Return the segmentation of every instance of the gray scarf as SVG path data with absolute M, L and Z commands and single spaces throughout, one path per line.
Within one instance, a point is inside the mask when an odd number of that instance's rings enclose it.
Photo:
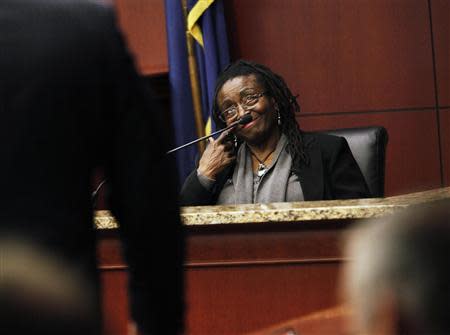
M 274 158 L 263 176 L 259 177 L 253 174 L 251 154 L 245 143 L 241 145 L 238 151 L 236 165 L 232 178 L 226 182 L 218 199 L 218 204 L 232 204 L 265 203 L 303 200 L 303 196 L 300 184 L 296 176 L 291 174 L 292 160 L 290 154 L 286 151 L 287 139 L 283 133 L 274 152 Z

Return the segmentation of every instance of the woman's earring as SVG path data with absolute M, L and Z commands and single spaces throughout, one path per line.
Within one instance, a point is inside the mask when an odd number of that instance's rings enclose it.
M 281 124 L 281 116 L 279 111 L 277 111 L 278 115 L 277 118 L 279 127 Z
M 234 138 L 234 146 L 236 149 L 238 145 L 238 141 L 236 136 L 234 135 L 233 134 Z

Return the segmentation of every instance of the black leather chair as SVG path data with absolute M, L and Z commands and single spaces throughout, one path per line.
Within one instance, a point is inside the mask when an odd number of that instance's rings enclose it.
M 388 135 L 386 129 L 381 126 L 370 126 L 372 127 L 350 128 L 330 130 L 320 131 L 323 133 L 344 137 L 347 141 L 352 152 L 363 174 L 373 197 L 384 197 L 385 163 L 385 156 L 388 139 Z

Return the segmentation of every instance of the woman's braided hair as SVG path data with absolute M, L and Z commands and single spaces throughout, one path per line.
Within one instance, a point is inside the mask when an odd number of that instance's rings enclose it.
M 302 133 L 295 118 L 295 113 L 300 113 L 300 108 L 295 95 L 294 97 L 282 77 L 271 71 L 267 66 L 244 60 L 238 60 L 224 69 L 217 80 L 214 94 L 213 109 L 213 115 L 217 128 L 221 129 L 226 126 L 224 122 L 220 120 L 218 116 L 220 112 L 217 102 L 217 96 L 226 81 L 240 76 L 255 75 L 258 82 L 264 86 L 266 94 L 274 98 L 278 106 L 281 120 L 280 131 L 287 136 L 288 140 L 287 150 L 291 155 L 293 162 L 292 166 L 294 172 L 298 172 L 297 169 L 302 163 L 309 164 L 309 159 L 304 150 L 302 137 Z

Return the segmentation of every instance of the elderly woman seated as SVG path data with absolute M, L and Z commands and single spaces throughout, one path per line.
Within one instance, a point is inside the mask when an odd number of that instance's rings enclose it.
M 184 184 L 181 193 L 181 205 L 191 205 L 239 204 L 359 198 L 370 197 L 369 191 L 363 176 L 344 138 L 322 134 L 304 132 L 299 128 L 295 115 L 300 109 L 296 99 L 281 76 L 277 75 L 265 66 L 251 62 L 240 60 L 228 66 L 221 74 L 217 81 L 214 98 L 213 113 L 218 128 L 223 128 L 249 113 L 253 121 L 224 132 L 215 140 L 211 139 L 198 164 L 198 168 L 189 175 Z

